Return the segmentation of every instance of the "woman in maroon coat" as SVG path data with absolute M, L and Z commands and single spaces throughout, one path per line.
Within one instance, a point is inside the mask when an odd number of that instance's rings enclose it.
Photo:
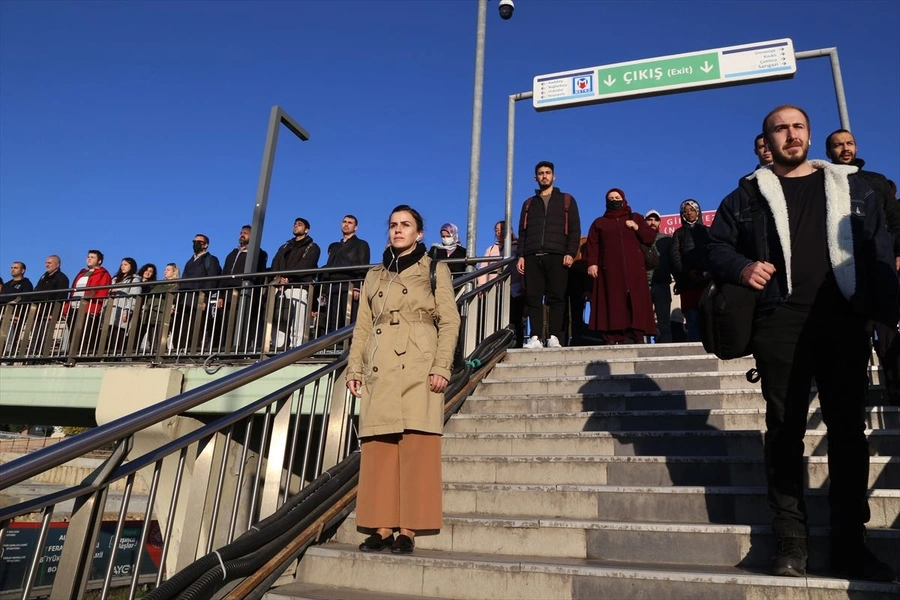
M 621 189 L 613 188 L 606 193 L 606 212 L 594 221 L 590 227 L 585 251 L 588 268 L 588 275 L 594 279 L 589 328 L 602 333 L 606 344 L 630 343 L 643 343 L 645 335 L 656 333 L 656 327 L 643 253 L 640 244 L 652 244 L 657 233 L 647 225 L 643 217 L 632 212 Z

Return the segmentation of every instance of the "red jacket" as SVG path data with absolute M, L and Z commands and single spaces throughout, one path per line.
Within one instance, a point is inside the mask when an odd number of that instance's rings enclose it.
M 87 309 L 88 313 L 94 315 L 98 314 L 102 311 L 103 303 L 102 299 L 109 295 L 109 289 L 92 290 L 89 288 L 100 286 L 110 285 L 112 281 L 110 274 L 104 267 L 99 266 L 89 274 L 87 284 L 82 299 L 90 299 L 87 305 Z M 72 280 L 73 287 L 83 275 L 89 271 L 83 268 Z M 63 311 L 64 316 L 68 313 L 70 303 L 67 302 Z M 71 300 L 74 291 L 68 296 Z

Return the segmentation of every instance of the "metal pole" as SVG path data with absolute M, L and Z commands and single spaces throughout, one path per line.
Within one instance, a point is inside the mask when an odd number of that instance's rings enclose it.
M 850 131 L 849 111 L 847 107 L 837 49 L 836 47 L 828 48 L 807 51 L 795 52 L 795 59 L 798 60 L 828 56 L 831 62 L 833 80 L 838 108 L 840 124 L 843 129 Z
M 482 125 L 482 110 L 484 86 L 484 55 L 486 28 L 487 0 L 479 0 L 477 22 L 475 68 L 471 148 L 466 247 L 468 257 L 473 257 L 477 255 L 476 246 L 476 236 L 480 164 Z
M 839 61 L 837 48 L 832 48 L 830 55 L 830 59 L 838 109 L 842 128 L 850 131 L 850 125 L 849 116 L 843 84 Z
M 504 242 L 504 258 L 511 256 L 512 227 L 516 226 L 513 220 L 513 188 L 515 123 L 515 103 L 519 101 L 532 98 L 534 92 L 528 91 L 510 95 L 508 99 L 508 125 L 507 148 L 506 183 L 505 206 L 505 219 L 507 224 Z
M 256 197 L 245 266 L 245 273 L 252 273 L 258 260 L 265 217 L 267 202 L 274 162 L 274 158 L 279 132 L 279 107 L 276 105 L 271 108 L 263 156 Z M 249 280 L 244 280 L 249 286 Z
M 515 116 L 515 108 L 516 100 L 515 95 L 510 95 L 508 99 L 508 123 L 507 146 L 506 175 L 505 198 L 505 226 L 503 257 L 507 258 L 511 256 L 511 248 L 513 220 L 513 182 L 514 160 Z
M 527 91 L 509 95 L 508 106 L 507 166 L 506 181 L 506 206 L 505 217 L 507 224 L 506 233 L 504 243 L 504 258 L 511 256 L 511 229 L 514 225 L 513 220 L 513 182 L 514 160 L 515 116 L 515 103 L 519 101 L 529 99 L 533 97 L 533 91 Z
M 309 140 L 309 133 L 276 104 L 271 108 L 263 157 L 255 203 L 244 273 L 247 274 L 255 272 L 259 255 L 271 178 L 274 165 L 274 160 L 280 127 L 282 123 L 293 133 L 304 142 Z M 245 277 L 241 285 L 250 285 L 251 281 Z

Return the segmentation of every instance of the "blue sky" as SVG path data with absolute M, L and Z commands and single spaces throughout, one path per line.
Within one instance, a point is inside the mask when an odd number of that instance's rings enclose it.
M 294 217 L 309 219 L 314 239 L 324 247 L 338 238 L 341 216 L 351 212 L 360 218 L 360 236 L 378 250 L 386 240 L 386 220 L 393 205 L 409 202 L 425 215 L 427 242 L 438 241 L 440 224 L 450 220 L 466 231 L 476 14 L 476 0 L 233 2 L 28 2 L 0 1 L 0 276 L 7 280 L 12 260 L 25 260 L 31 280 L 39 278 L 46 254 L 58 253 L 70 278 L 82 266 L 87 248 L 101 248 L 111 271 L 125 255 L 144 262 L 185 264 L 195 232 L 211 236 L 211 251 L 222 259 L 234 247 L 240 226 L 251 221 L 270 106 L 278 104 L 311 132 L 311 141 L 301 142 L 283 129 L 280 139 L 262 242 L 271 255 L 290 234 Z M 513 19 L 501 22 L 494 0 L 488 8 L 483 146 L 477 247 L 480 252 L 491 243 L 493 222 L 503 217 L 508 94 L 529 90 L 535 75 L 644 58 L 789 37 L 798 51 L 838 46 L 852 127 L 869 168 L 900 179 L 900 2 L 735 2 L 598 2 L 587 0 L 517 0 Z M 755 164 L 751 144 L 765 113 L 777 104 L 794 103 L 807 109 L 812 119 L 813 156 L 823 156 L 824 137 L 839 125 L 829 62 L 822 58 L 800 61 L 795 79 L 640 99 L 539 113 L 522 101 L 516 115 L 515 213 L 533 190 L 533 165 L 544 158 L 557 164 L 557 185 L 577 198 L 585 226 L 602 212 L 604 191 L 622 187 L 635 210 L 673 212 L 684 198 L 692 197 L 711 210 Z

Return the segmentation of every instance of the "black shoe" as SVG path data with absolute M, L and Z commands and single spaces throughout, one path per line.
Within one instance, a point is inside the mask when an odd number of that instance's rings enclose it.
M 392 545 L 391 552 L 395 554 L 409 554 L 413 552 L 415 545 L 413 539 L 405 535 L 399 535 Z
M 362 543 L 359 545 L 359 549 L 364 552 L 378 552 L 387 548 L 391 547 L 394 542 L 394 537 L 392 533 L 387 539 L 383 538 L 379 533 L 375 533 L 370 536 Z
M 808 556 L 807 544 L 805 538 L 799 537 L 783 537 L 776 540 L 776 554 L 773 560 L 773 571 L 776 576 L 781 576 L 802 577 L 806 575 L 806 571 Z
M 896 574 L 891 566 L 874 555 L 862 541 L 852 544 L 843 545 L 838 542 L 833 542 L 831 556 L 831 570 L 836 577 L 848 579 L 855 579 L 880 582 L 893 582 L 896 578 Z

